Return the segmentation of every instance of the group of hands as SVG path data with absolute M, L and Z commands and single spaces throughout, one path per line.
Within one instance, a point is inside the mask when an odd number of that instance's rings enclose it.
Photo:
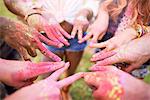
M 37 55 L 35 50 L 38 49 L 46 56 L 57 62 L 41 62 L 37 64 L 33 63 L 29 61 L 22 62 L 18 61 L 7 61 L 1 60 L 6 67 L 4 67 L 3 72 L 9 72 L 4 74 L 6 75 L 6 79 L 2 79 L 4 83 L 19 88 L 25 86 L 27 86 L 19 90 L 9 97 L 14 98 L 19 98 L 23 99 L 23 97 L 31 99 L 40 98 L 38 99 L 48 98 L 52 99 L 55 98 L 55 100 L 60 99 L 60 89 L 65 86 L 70 84 L 79 79 L 83 77 L 85 81 L 93 90 L 93 95 L 95 99 L 101 98 L 105 99 L 109 98 L 108 96 L 108 92 L 103 93 L 102 90 L 107 90 L 105 83 L 110 83 L 111 79 L 110 77 L 104 77 L 108 74 L 117 75 L 118 79 L 120 80 L 125 91 L 129 91 L 128 93 L 135 91 L 135 88 L 130 85 L 136 82 L 138 83 L 145 84 L 113 66 L 111 65 L 113 64 L 125 62 L 129 64 L 128 68 L 124 68 L 125 71 L 130 72 L 134 69 L 139 67 L 150 58 L 150 50 L 149 45 L 150 35 L 145 35 L 140 38 L 136 38 L 136 31 L 131 27 L 121 32 L 116 32 L 113 38 L 101 43 L 97 43 L 97 40 L 102 39 L 108 27 L 109 21 L 109 17 L 107 13 L 102 13 L 101 16 L 96 19 L 94 23 L 89 26 L 89 22 L 87 18 L 83 20 L 75 19 L 74 24 L 73 30 L 71 35 L 64 31 L 60 24 L 56 20 L 53 15 L 46 13 L 41 14 L 43 15 L 35 14 L 28 17 L 27 21 L 29 26 L 23 24 L 18 22 L 12 21 L 4 24 L 9 28 L 0 33 L 6 33 L 3 36 L 4 40 L 11 46 L 17 50 L 25 60 L 29 60 L 28 54 L 33 57 Z M 86 41 L 91 38 L 92 38 L 90 42 L 89 46 L 93 48 L 105 48 L 104 50 L 92 56 L 91 61 L 97 62 L 89 69 L 94 72 L 83 72 L 75 74 L 74 75 L 59 81 L 57 81 L 58 77 L 69 67 L 69 63 L 63 63 L 59 57 L 48 50 L 42 45 L 43 42 L 49 45 L 54 46 L 60 48 L 65 45 L 69 46 L 68 39 L 74 38 L 78 34 L 79 43 Z M 47 72 L 53 72 L 49 77 L 36 83 L 32 84 L 36 77 Z M 87 31 L 87 36 L 83 37 L 84 28 L 88 28 Z M 46 32 L 47 37 L 43 36 L 40 32 Z M 97 81 L 96 78 L 100 78 L 102 80 Z M 123 96 L 128 96 L 125 92 Z M 10 66 L 5 65 L 11 65 L 11 69 Z
M 114 66 L 103 66 L 91 67 L 90 70 L 92 72 L 79 72 L 73 75 L 63 79 L 59 80 L 60 75 L 64 73 L 69 67 L 69 62 L 66 63 L 62 61 L 60 62 L 43 62 L 35 63 L 28 61 L 13 61 L 0 59 L 0 65 L 1 63 L 0 72 L 0 81 L 10 86 L 14 87 L 19 90 L 14 93 L 6 97 L 5 100 L 38 100 L 36 99 L 41 100 L 45 99 L 52 100 L 62 100 L 61 92 L 62 88 L 67 86 L 82 78 L 83 78 L 85 82 L 92 90 L 92 94 L 95 100 L 117 100 L 115 99 L 131 100 L 135 99 L 140 100 L 147 100 L 148 97 L 150 92 L 149 91 L 149 85 L 133 77 L 125 72 L 121 70 L 120 70 Z M 45 74 L 46 73 L 50 73 L 52 74 L 48 77 L 42 80 L 35 82 L 35 81 L 39 75 Z M 114 89 L 118 88 L 112 93 L 114 94 L 111 94 Z M 143 91 L 145 93 L 142 95 Z M 138 90 L 137 92 L 137 88 L 139 88 Z M 113 96 L 115 95 L 116 97 Z

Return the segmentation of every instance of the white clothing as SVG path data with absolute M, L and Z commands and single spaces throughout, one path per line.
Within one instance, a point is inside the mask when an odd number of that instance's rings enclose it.
M 82 9 L 86 8 L 92 10 L 94 15 L 95 16 L 96 16 L 98 12 L 99 4 L 101 0 L 38 0 L 35 4 L 34 2 L 34 7 L 37 8 L 41 8 L 41 7 L 49 12 L 55 16 L 56 20 L 60 23 L 64 21 L 66 21 L 72 24 L 73 24 L 76 14 Z M 32 6 L 33 8 L 33 5 Z

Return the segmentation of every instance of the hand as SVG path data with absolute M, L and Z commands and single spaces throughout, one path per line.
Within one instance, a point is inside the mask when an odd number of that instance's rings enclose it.
M 98 61 L 96 65 L 101 65 L 99 66 L 108 65 L 119 63 L 123 63 L 124 62 L 130 64 L 129 66 L 124 69 L 125 71 L 130 72 L 135 69 L 138 68 L 144 63 L 150 59 L 150 47 L 149 49 L 150 45 L 149 43 L 150 39 L 150 35 L 144 35 L 143 37 L 133 40 L 130 42 L 118 48 L 111 51 L 105 52 L 105 51 L 98 53 L 94 55 L 93 56 L 91 60 L 94 61 Z
M 45 99 L 52 100 L 61 100 L 61 96 L 60 89 L 64 88 L 63 87 L 73 83 L 74 82 L 82 77 L 83 77 L 83 73 L 78 73 L 62 80 L 58 81 L 57 81 L 59 77 L 69 66 L 69 64 L 66 64 L 65 67 L 58 70 L 53 73 L 52 75 L 45 79 L 29 86 L 21 89 L 16 92 L 10 96 L 5 99 L 8 100 L 15 100 L 17 97 L 17 99 L 26 100 L 41 100 Z
M 43 12 L 42 15 L 35 14 L 28 17 L 27 21 L 29 25 L 35 27 L 39 32 L 44 31 L 49 39 L 57 43 L 58 44 L 60 44 L 56 47 L 62 47 L 63 45 L 67 45 L 68 47 L 69 43 L 64 37 L 64 36 L 70 39 L 71 37 L 60 25 L 56 20 L 53 15 L 45 12 Z
M 116 31 L 115 36 L 108 40 L 104 42 L 100 43 L 94 43 L 90 44 L 90 47 L 99 48 L 105 48 L 106 51 L 109 51 L 117 48 L 123 45 L 124 44 L 125 44 L 131 41 L 136 38 L 137 38 L 137 33 L 133 28 L 129 28 L 123 31 L 117 32 Z
M 0 72 L 0 81 L 1 81 L 10 86 L 12 86 L 16 88 L 19 88 L 33 83 L 33 82 L 36 78 L 38 76 L 45 73 L 52 72 L 58 69 L 63 67 L 66 64 L 63 62 L 42 62 L 35 64 L 37 63 L 33 63 L 29 61 L 18 61 L 4 60 L 0 59 L 0 65 L 1 63 Z
M 87 18 L 83 16 L 79 16 L 75 19 L 74 24 L 74 26 L 72 31 L 71 36 L 73 39 L 76 35 L 77 33 L 78 35 L 78 40 L 81 41 L 83 37 L 83 32 L 85 32 L 89 24 L 89 22 Z
M 104 36 L 108 26 L 109 21 L 109 17 L 108 13 L 107 13 L 104 11 L 100 11 L 98 18 L 97 18 L 93 24 L 89 26 L 88 30 L 87 34 L 88 33 L 80 42 L 82 42 L 86 41 L 92 37 L 93 36 L 92 40 L 90 41 L 93 43 L 95 43 L 99 40 L 97 39 L 102 39 L 103 35 Z
M 98 66 L 90 69 L 93 71 L 96 71 L 94 72 L 90 72 L 85 74 L 84 79 L 87 84 L 92 88 L 93 92 L 93 96 L 95 100 L 147 100 L 149 97 L 150 93 L 148 89 L 150 88 L 150 86 L 141 81 L 122 71 L 113 66 Z M 138 92 L 137 90 L 138 88 Z
M 39 49 L 44 55 L 49 57 L 50 58 L 55 61 L 61 61 L 61 59 L 56 55 L 51 52 L 43 46 L 41 41 L 40 40 L 44 41 L 45 42 L 50 45 L 58 45 L 58 43 L 53 43 L 55 42 L 50 41 L 47 39 L 42 35 L 38 33 L 35 29 L 31 28 L 30 28 L 27 26 L 23 24 L 18 22 L 12 21 L 3 17 L 0 17 L 0 22 L 1 20 L 0 27 L 0 35 L 1 33 L 0 37 L 9 45 L 18 51 L 22 57 L 23 58 L 26 60 L 30 60 L 30 57 L 29 59 L 28 54 L 33 57 L 34 57 L 38 54 L 36 54 L 36 49 Z

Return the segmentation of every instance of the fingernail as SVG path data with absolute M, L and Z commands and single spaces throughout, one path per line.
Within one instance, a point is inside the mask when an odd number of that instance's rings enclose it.
M 70 66 L 70 62 L 68 62 L 64 65 L 68 68 Z
M 61 43 L 57 46 L 60 48 L 64 46 L 65 45 Z
M 71 38 L 74 38 L 74 36 L 71 36 Z

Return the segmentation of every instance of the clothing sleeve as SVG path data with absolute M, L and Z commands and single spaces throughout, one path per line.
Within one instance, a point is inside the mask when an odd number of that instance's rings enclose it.
M 84 5 L 82 8 L 82 9 L 86 9 L 84 8 L 92 10 L 94 17 L 96 17 L 97 16 L 99 7 L 101 0 L 85 0 Z

